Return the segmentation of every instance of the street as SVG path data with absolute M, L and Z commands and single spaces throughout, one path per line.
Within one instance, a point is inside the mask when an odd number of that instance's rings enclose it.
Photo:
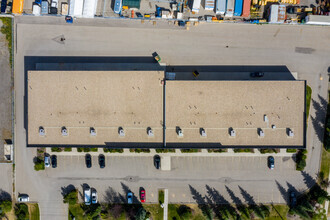
M 324 108 L 317 109 L 319 103 L 327 99 L 329 58 L 330 48 L 330 29 L 326 27 L 308 26 L 231 24 L 201 24 L 186 30 L 163 23 L 159 23 L 155 26 L 134 21 L 116 21 L 101 19 L 79 20 L 73 25 L 67 25 L 58 18 L 48 17 L 40 18 L 21 16 L 15 20 L 15 100 L 16 120 L 15 124 L 16 170 L 16 193 L 29 193 L 31 201 L 38 200 L 40 209 L 41 219 L 67 219 L 67 206 L 62 203 L 61 188 L 71 184 L 81 189 L 81 185 L 85 183 L 99 190 L 100 195 L 105 196 L 108 187 L 125 196 L 125 189 L 130 188 L 136 195 L 138 187 L 143 186 L 147 192 L 147 202 L 157 201 L 157 188 L 167 188 L 169 192 L 169 203 L 200 202 L 197 195 L 220 194 L 225 200 L 230 202 L 237 197 L 249 203 L 247 194 L 252 196 L 255 202 L 270 202 L 279 203 L 284 202 L 287 189 L 292 188 L 302 191 L 308 188 L 318 172 L 320 159 L 322 130 L 318 129 L 325 119 Z M 41 173 L 33 170 L 33 158 L 36 154 L 36 148 L 26 148 L 26 132 L 24 128 L 24 78 L 25 56 L 41 56 L 98 57 L 150 57 L 156 50 L 167 65 L 174 66 L 208 65 L 225 66 L 285 66 L 292 72 L 298 72 L 298 79 L 305 79 L 313 91 L 307 135 L 308 155 L 306 173 L 295 171 L 293 160 L 282 157 L 276 158 L 276 170 L 268 171 L 265 158 L 246 157 L 212 158 L 205 157 L 197 158 L 188 156 L 172 157 L 172 170 L 156 172 L 150 158 L 137 156 L 132 158 L 107 156 L 108 167 L 103 171 L 97 168 L 96 159 L 90 171 L 84 167 L 83 157 L 59 158 L 59 167 L 53 170 L 49 168 Z M 65 44 L 58 43 L 54 38 L 65 35 Z M 234 192 L 235 197 L 230 197 L 229 190 Z M 217 203 L 224 200 L 215 199 Z

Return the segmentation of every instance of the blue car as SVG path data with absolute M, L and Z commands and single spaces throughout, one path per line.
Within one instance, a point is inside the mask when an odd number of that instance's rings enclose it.
M 114 13 L 119 14 L 121 13 L 122 7 L 122 0 L 115 0 L 114 9 Z
M 133 202 L 133 193 L 132 192 L 128 192 L 127 195 L 127 200 L 128 204 L 132 204 Z

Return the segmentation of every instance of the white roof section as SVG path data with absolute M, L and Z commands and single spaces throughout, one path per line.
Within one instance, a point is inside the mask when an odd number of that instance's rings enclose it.
M 82 15 L 83 10 L 84 0 L 70 0 L 69 13 L 70 16 L 79 17 L 83 16 Z
M 95 16 L 97 4 L 97 0 L 85 0 L 84 3 L 83 13 L 83 17 L 88 18 L 93 18 Z

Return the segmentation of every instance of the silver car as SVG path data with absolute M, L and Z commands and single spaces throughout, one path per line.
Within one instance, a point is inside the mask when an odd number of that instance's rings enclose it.
M 50 167 L 50 156 L 49 155 L 45 155 L 44 160 L 45 167 Z

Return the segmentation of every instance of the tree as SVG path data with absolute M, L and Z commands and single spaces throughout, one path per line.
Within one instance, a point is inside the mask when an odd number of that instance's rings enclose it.
M 200 205 L 199 207 L 201 210 L 203 214 L 207 220 L 212 220 L 214 216 L 213 215 L 212 209 L 208 206 L 210 205 Z
M 26 204 L 22 203 L 17 203 L 19 204 L 16 204 L 15 210 L 15 214 L 17 218 L 17 220 L 24 220 L 28 219 L 29 214 L 28 210 L 28 206 Z
M 325 189 L 327 189 L 328 186 L 329 188 L 330 183 L 328 178 L 326 178 L 323 171 L 321 171 L 320 173 L 319 171 L 318 177 L 318 181 L 321 187 Z
M 252 218 L 250 216 L 250 211 L 247 206 L 243 205 L 238 206 L 237 208 L 239 211 L 241 215 L 244 219 L 248 219 Z
M 2 212 L 6 213 L 11 211 L 12 207 L 12 202 L 9 200 L 2 200 L 4 201 L 0 201 L 0 208 L 2 211 Z
M 85 213 L 85 217 L 86 215 L 87 219 L 91 220 L 96 218 L 96 217 L 100 215 L 102 207 L 98 204 L 91 204 L 93 205 L 85 206 L 84 205 L 84 210 L 86 210 Z
M 136 214 L 136 220 L 142 220 L 146 219 L 147 211 L 142 207 L 141 207 Z
M 70 203 L 68 204 L 73 205 L 77 203 L 78 197 L 78 193 L 77 189 L 73 189 L 73 190 L 65 195 L 64 194 L 63 201 L 65 203 Z
M 186 220 L 190 219 L 192 215 L 192 212 L 191 208 L 185 205 L 181 205 L 177 210 L 177 212 L 181 219 Z
M 324 190 L 317 184 L 313 186 L 309 192 L 309 196 L 311 200 L 317 201 L 319 204 L 323 204 L 326 200 L 329 200 L 329 196 L 327 192 L 327 191 Z
M 262 219 L 264 219 L 268 217 L 270 213 L 269 208 L 269 207 L 264 205 L 258 206 L 259 205 L 254 205 L 253 208 L 252 208 L 256 216 Z
M 300 206 L 297 206 L 295 207 L 291 209 L 290 208 L 290 213 L 295 214 L 296 214 L 302 218 L 303 219 L 308 219 L 310 218 L 307 212 Z

